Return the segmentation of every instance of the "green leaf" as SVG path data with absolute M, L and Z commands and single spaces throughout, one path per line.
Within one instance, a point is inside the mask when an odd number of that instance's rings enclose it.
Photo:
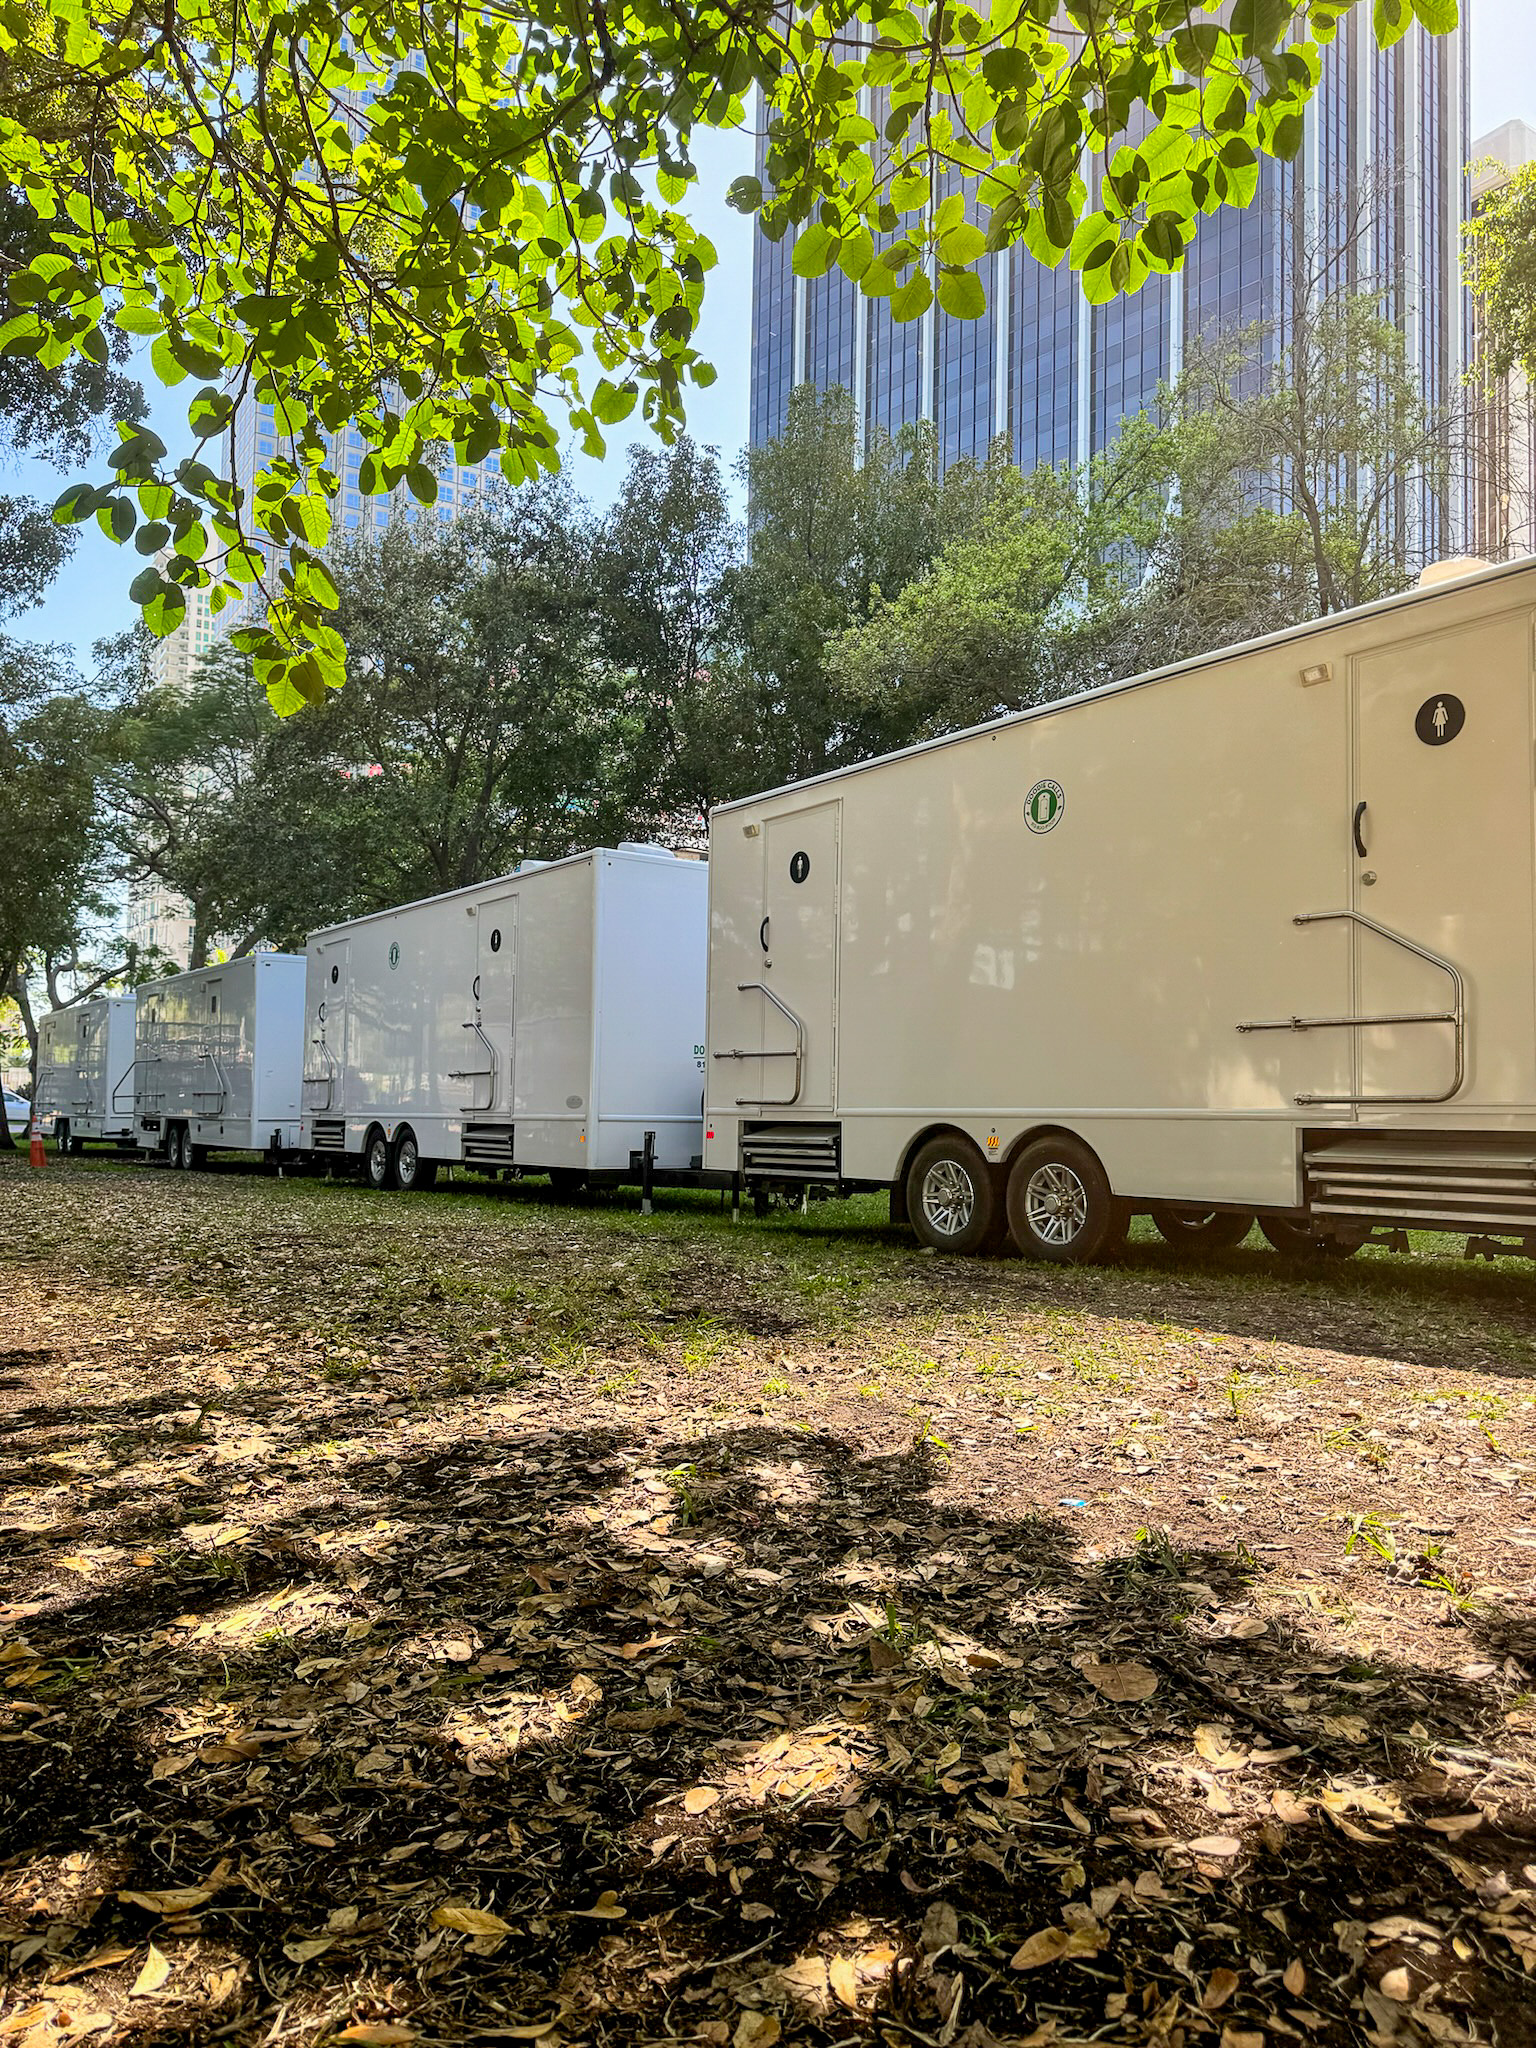
M 938 276 L 937 297 L 941 310 L 952 317 L 967 320 L 979 318 L 986 310 L 986 294 L 981 279 L 974 271 L 942 269 Z
M 962 221 L 939 234 L 937 246 L 940 262 L 955 266 L 965 266 L 974 262 L 986 251 L 986 235 L 980 227 L 969 221 Z
M 933 300 L 933 289 L 927 276 L 920 268 L 891 296 L 891 313 L 894 321 L 905 324 L 919 317 L 926 312 Z
M 1412 16 L 1409 0 L 1374 0 L 1373 25 L 1376 41 L 1381 48 L 1388 49 L 1402 38 L 1411 22 Z
M 733 180 L 726 192 L 726 204 L 740 213 L 752 213 L 761 209 L 763 202 L 763 186 L 758 178 L 751 176 L 740 176 Z
M 638 400 L 638 386 L 632 382 L 617 386 L 608 379 L 599 380 L 593 394 L 591 409 L 596 420 L 605 425 L 619 423 L 631 414 Z
M 418 502 L 427 505 L 435 504 L 438 496 L 438 479 L 429 466 L 421 462 L 414 462 L 407 467 L 405 480 L 407 488 Z
M 95 512 L 102 501 L 104 494 L 99 488 L 83 482 L 70 484 L 55 502 L 52 513 L 53 523 L 63 526 L 81 523 Z
M 1412 0 L 1413 13 L 1428 33 L 1437 35 L 1448 34 L 1459 25 L 1459 11 L 1457 0 Z
M 836 257 L 838 244 L 823 225 L 817 222 L 802 229 L 796 239 L 792 260 L 792 268 L 795 275 L 806 278 L 820 277 L 830 269 Z

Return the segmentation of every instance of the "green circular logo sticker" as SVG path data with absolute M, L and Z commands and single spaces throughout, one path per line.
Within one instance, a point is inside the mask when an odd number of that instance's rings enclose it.
M 1032 832 L 1043 833 L 1050 831 L 1060 820 L 1065 810 L 1065 794 L 1059 782 L 1047 779 L 1037 782 L 1029 791 L 1024 804 L 1025 823 Z
M 388 959 L 390 968 L 394 969 L 398 967 L 400 956 L 400 948 L 398 942 L 393 942 L 389 949 Z

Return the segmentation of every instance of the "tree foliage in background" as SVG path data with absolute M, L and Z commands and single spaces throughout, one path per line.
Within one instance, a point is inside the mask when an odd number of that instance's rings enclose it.
M 435 496 L 432 450 L 446 443 L 467 463 L 497 452 L 514 482 L 556 466 L 557 419 L 568 415 L 599 450 L 604 426 L 639 408 L 664 435 L 681 425 L 685 387 L 713 377 L 694 345 L 712 249 L 688 213 L 696 128 L 741 126 L 754 87 L 765 112 L 767 186 L 742 178 L 731 197 L 774 235 L 800 224 L 794 262 L 803 275 L 838 268 L 909 321 L 931 303 L 962 319 L 983 309 L 979 256 L 1018 240 L 1044 262 L 1068 260 L 1099 299 L 1179 265 L 1200 215 L 1252 199 L 1262 157 L 1293 158 L 1326 45 L 1359 0 L 1001 0 L 912 12 L 892 0 L 673 7 L 656 0 L 589 9 L 554 0 L 370 0 L 323 10 L 285 0 L 187 0 L 153 11 L 132 0 L 0 0 L 0 182 L 25 196 L 49 243 L 12 277 L 0 349 L 51 370 L 109 360 L 113 329 L 147 339 L 161 379 L 197 386 L 187 411 L 198 453 L 177 465 L 145 423 L 126 430 L 104 481 L 74 488 L 64 508 L 171 564 L 145 567 L 132 588 L 155 632 L 173 627 L 189 586 L 210 583 L 220 604 L 265 574 L 253 534 L 279 553 L 267 621 L 245 639 L 278 710 L 318 701 L 344 674 L 334 583 L 315 552 L 328 538 L 337 483 L 321 435 L 356 420 L 369 446 L 361 487 Z M 231 479 L 227 430 L 243 393 L 272 402 L 286 446 L 241 493 Z M 1454 27 L 1457 0 L 1371 0 L 1377 39 Z M 972 221 L 957 188 L 969 178 L 980 194 Z
M 190 689 L 142 688 L 118 726 L 119 758 L 106 793 L 114 840 L 129 875 L 157 880 L 193 905 L 192 965 L 201 964 L 215 935 L 237 952 L 258 941 L 300 948 L 311 929 L 351 916 L 459 887 L 535 858 L 553 858 L 626 832 L 634 729 L 621 676 L 601 656 L 589 574 L 590 518 L 564 488 L 554 484 L 508 496 L 495 514 L 417 531 L 397 522 L 380 542 L 360 541 L 338 560 L 339 620 L 353 654 L 353 684 L 302 721 L 280 719 L 244 656 L 226 644 L 202 663 Z
M 1518 367 L 1536 383 L 1536 163 L 1523 166 L 1479 200 L 1476 214 L 1466 227 L 1469 280 L 1481 313 L 1486 370 L 1499 377 Z

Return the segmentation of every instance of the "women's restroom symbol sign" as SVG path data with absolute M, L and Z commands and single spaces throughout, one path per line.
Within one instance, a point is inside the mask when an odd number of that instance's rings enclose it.
M 1466 713 L 1462 699 L 1447 693 L 1443 693 L 1426 700 L 1417 713 L 1415 727 L 1417 735 L 1424 744 L 1431 746 L 1443 746 L 1454 740 L 1464 728 Z

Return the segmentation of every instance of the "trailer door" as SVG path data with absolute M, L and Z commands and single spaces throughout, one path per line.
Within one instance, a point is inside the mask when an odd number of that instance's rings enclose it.
M 465 1051 L 465 1069 L 486 1069 L 467 1078 L 463 1105 L 471 1112 L 512 1109 L 516 983 L 518 944 L 518 896 L 511 893 L 481 901 L 477 915 L 477 971 L 474 994 L 480 1033 Z
M 347 1053 L 349 996 L 350 939 L 338 937 L 315 946 L 315 998 L 307 1024 L 302 1096 L 304 1114 L 322 1119 L 344 1115 L 347 1107 Z
M 1379 1102 L 1408 1118 L 1445 1100 L 1449 1110 L 1536 1102 L 1536 1017 L 1533 1013 L 1532 620 L 1522 611 L 1361 656 L 1354 665 L 1356 760 L 1353 861 L 1355 929 L 1356 1015 L 1400 1020 L 1359 1030 L 1358 1115 L 1368 1119 Z M 1453 976 L 1401 940 L 1452 964 L 1463 979 L 1465 1078 L 1456 1090 L 1455 1026 L 1440 1019 L 1458 1008 Z
M 763 830 L 762 916 L 757 935 L 759 975 L 739 995 L 743 1046 L 768 1056 L 743 1063 L 742 1093 L 760 1089 L 760 1103 L 744 1103 L 746 1110 L 788 1107 L 829 1112 L 836 1103 L 836 996 L 841 806 L 836 800 L 768 819 Z

